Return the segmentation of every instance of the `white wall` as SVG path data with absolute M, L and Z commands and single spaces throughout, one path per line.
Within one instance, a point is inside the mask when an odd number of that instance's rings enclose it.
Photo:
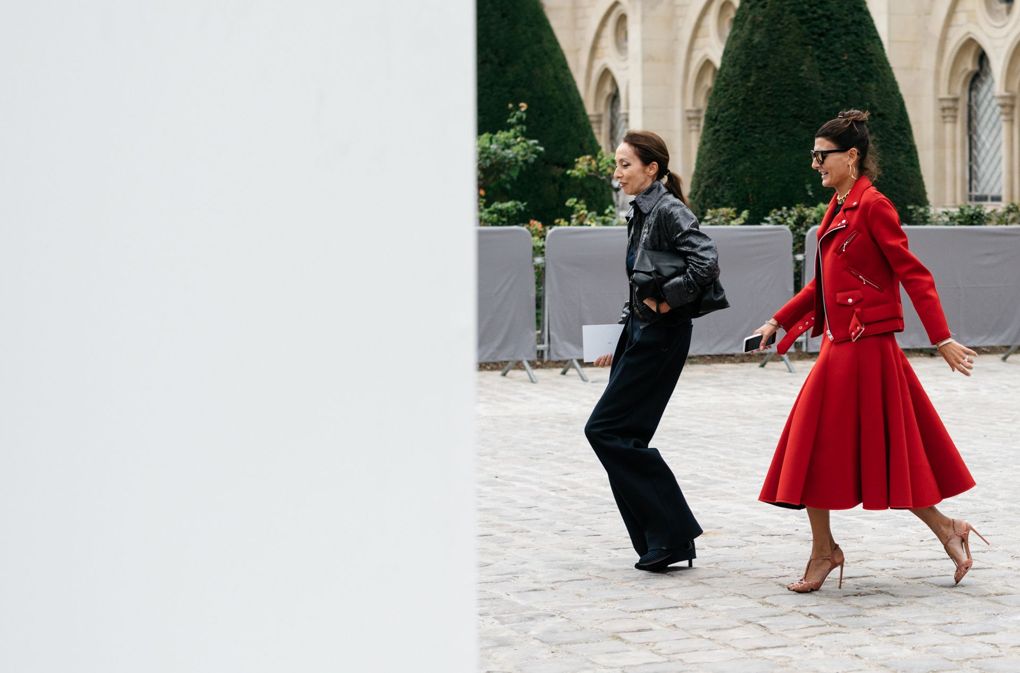
M 7 672 L 474 671 L 475 660 L 472 437 L 474 324 L 473 151 L 474 123 L 474 4 L 468 0 L 285 1 L 63 2 L 4 3 L 0 11 L 0 670 Z

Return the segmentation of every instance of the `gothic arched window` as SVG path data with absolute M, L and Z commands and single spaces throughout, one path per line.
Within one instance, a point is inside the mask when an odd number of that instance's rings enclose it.
M 626 118 L 621 109 L 621 95 L 618 87 L 614 85 L 614 89 L 609 101 L 608 109 L 609 131 L 609 151 L 614 152 L 616 148 L 622 140 L 627 130 L 627 125 Z
M 998 202 L 1002 200 L 1002 124 L 999 107 L 994 96 L 994 81 L 987 57 L 983 52 L 979 58 L 977 71 L 970 83 L 968 95 L 969 192 L 968 200 L 972 202 Z
M 622 109 L 621 96 L 619 88 L 614 81 L 611 95 L 608 100 L 607 111 L 608 124 L 607 125 L 609 146 L 608 147 L 608 154 L 613 155 L 624 137 L 628 129 L 628 122 L 627 115 Z M 612 184 L 614 191 L 614 201 L 618 212 L 622 213 L 626 211 L 630 198 L 619 188 L 619 184 L 613 179 Z

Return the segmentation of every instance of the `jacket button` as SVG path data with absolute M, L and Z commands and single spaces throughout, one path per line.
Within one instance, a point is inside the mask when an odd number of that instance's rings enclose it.
M 852 304 L 853 303 L 853 299 L 851 298 L 849 299 L 848 300 L 848 304 Z

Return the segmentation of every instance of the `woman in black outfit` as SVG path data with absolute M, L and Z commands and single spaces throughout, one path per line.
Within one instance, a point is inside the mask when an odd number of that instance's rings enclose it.
M 704 290 L 716 283 L 719 273 L 718 258 L 714 243 L 702 232 L 683 195 L 679 178 L 670 172 L 668 148 L 658 135 L 644 131 L 628 132 L 617 149 L 615 178 L 626 194 L 635 196 L 628 214 L 627 270 L 630 281 L 630 298 L 623 310 L 623 330 L 614 354 L 596 359 L 596 366 L 612 365 L 607 386 L 585 427 L 586 436 L 606 470 L 612 491 L 636 552 L 641 556 L 635 568 L 658 572 L 673 563 L 695 559 L 694 539 L 703 532 L 686 502 L 677 481 L 657 449 L 648 446 L 682 371 L 691 342 L 692 318 L 713 309 L 702 306 Z M 713 308 L 725 307 L 724 299 Z

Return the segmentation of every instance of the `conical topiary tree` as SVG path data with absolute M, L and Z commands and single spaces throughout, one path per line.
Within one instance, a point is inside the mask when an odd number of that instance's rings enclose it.
M 877 184 L 902 212 L 909 205 L 924 205 L 927 199 L 906 108 L 865 0 L 743 0 L 736 14 L 707 107 L 691 195 L 698 212 L 721 206 L 750 210 L 750 222 L 760 222 L 773 208 L 827 201 L 832 193 L 820 185 L 817 173 L 811 170 L 809 153 L 816 129 L 843 109 L 856 108 L 871 111 L 869 127 L 882 174 Z
M 570 218 L 571 209 L 564 204 L 571 197 L 582 198 L 591 210 L 602 210 L 613 201 L 607 184 L 568 177 L 564 171 L 573 168 L 576 157 L 597 153 L 598 147 L 581 98 L 564 56 L 539 0 L 477 0 L 477 32 L 478 132 L 494 132 L 505 127 L 509 104 L 527 103 L 527 137 L 536 139 L 546 149 L 536 162 L 523 170 L 505 193 L 489 192 L 487 200 L 514 199 L 527 202 L 524 220 L 534 218 L 548 224 L 558 217 Z

